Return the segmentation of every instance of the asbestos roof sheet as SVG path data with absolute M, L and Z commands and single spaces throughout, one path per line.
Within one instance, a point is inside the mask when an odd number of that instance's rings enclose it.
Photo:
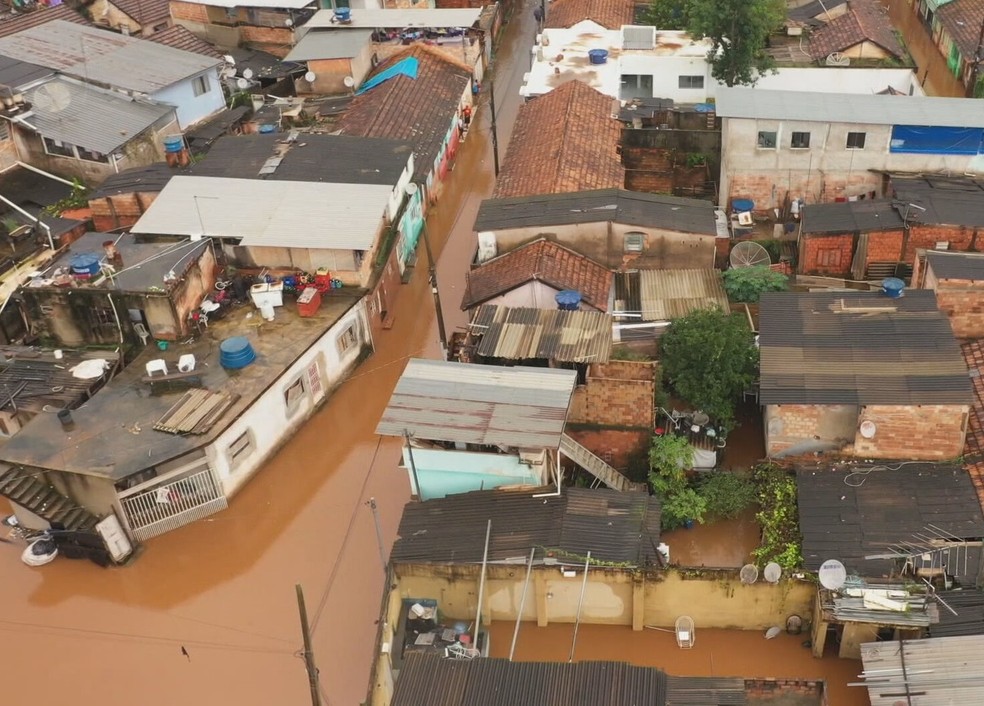
M 164 163 L 155 163 L 150 165 L 125 169 L 106 178 L 95 191 L 90 194 L 90 199 L 104 198 L 113 195 L 133 193 L 157 193 L 166 185 L 175 174 L 175 170 Z
M 92 87 L 61 77 L 56 77 L 51 80 L 25 91 L 25 99 L 32 104 L 32 114 L 22 121 L 45 137 L 107 154 L 125 144 L 169 114 L 173 115 L 174 108 L 166 105 L 130 99 L 120 94 Z M 45 94 L 39 101 L 39 94 Z
M 0 38 L 0 53 L 90 81 L 150 94 L 216 67 L 221 61 L 154 42 L 61 20 L 57 20 Z
M 900 208 L 903 212 L 910 203 L 920 208 L 909 208 L 908 219 L 913 223 L 974 227 L 984 226 L 984 181 L 970 176 L 923 175 L 911 176 L 892 174 L 890 186 Z
M 371 40 L 374 29 L 353 29 L 351 30 L 336 30 L 310 31 L 302 37 L 286 57 L 284 61 L 298 61 L 321 60 L 356 57 Z
M 977 706 L 984 703 L 984 660 L 980 659 L 984 644 L 984 636 L 960 636 L 914 640 L 865 643 L 861 645 L 861 654 L 869 699 L 871 706 L 896 706 L 901 703 L 910 706 Z
M 801 223 L 801 234 L 854 233 L 902 229 L 903 219 L 895 204 L 889 200 L 865 200 L 863 201 L 816 204 L 807 205 L 803 209 Z
M 411 359 L 400 378 L 376 429 L 377 435 L 402 436 L 407 432 L 420 439 L 533 449 L 558 448 L 576 381 L 575 371 L 537 368 L 493 366 L 418 359 Z
M 912 462 L 902 465 L 886 463 L 868 470 L 863 466 L 851 466 L 837 470 L 822 468 L 797 469 L 797 485 L 799 524 L 802 535 L 802 553 L 805 568 L 815 571 L 828 559 L 837 559 L 844 564 L 850 574 L 873 578 L 890 575 L 896 560 L 867 557 L 892 553 L 890 548 L 906 543 L 925 546 L 915 535 L 927 536 L 929 524 L 956 538 L 968 540 L 984 537 L 984 516 L 971 478 L 965 470 L 956 466 Z M 950 573 L 974 585 L 981 557 L 981 547 L 960 548 L 959 562 L 951 555 L 949 562 Z
M 934 251 L 926 251 L 926 259 L 938 279 L 970 280 L 975 281 L 984 280 L 984 254 Z
M 902 298 L 890 299 L 879 292 L 788 292 L 763 294 L 760 304 L 760 397 L 762 404 L 846 404 L 865 405 L 972 404 L 972 393 L 967 368 L 947 317 L 939 311 L 934 293 L 929 290 L 907 290 Z
M 612 188 L 596 190 L 489 199 L 482 202 L 474 226 L 476 232 L 569 225 L 581 223 L 609 222 L 642 227 L 657 227 L 663 230 L 710 235 L 717 235 L 713 203 L 704 200 L 635 192 Z
M 939 623 L 929 626 L 928 632 L 931 637 L 947 637 L 965 635 L 984 635 L 984 592 L 978 589 L 968 590 L 962 590 L 940 591 L 936 594 L 938 598 L 956 611 L 957 616 L 942 606 L 939 611 Z
M 652 565 L 657 561 L 660 527 L 659 500 L 645 492 L 625 492 L 606 489 L 563 488 L 560 496 L 538 497 L 530 489 L 498 489 L 452 495 L 405 506 L 391 556 L 391 562 L 411 564 L 474 564 L 482 562 L 488 520 L 492 521 L 488 560 L 495 563 L 527 563 L 531 548 L 538 548 L 534 563 L 543 564 L 547 552 L 552 552 L 558 563 L 583 564 L 588 550 L 594 560 L 636 566 Z
M 269 181 L 210 177 L 174 176 L 131 230 L 135 234 L 203 236 L 222 238 L 241 238 L 243 246 L 357 250 L 368 251 L 373 245 L 382 225 L 384 215 L 393 187 L 385 185 L 341 184 L 292 181 Z
M 852 94 L 839 94 L 832 99 L 831 94 L 796 91 L 767 90 L 721 86 L 716 89 L 716 112 L 721 118 L 734 119 L 786 120 L 810 122 L 951 127 L 972 128 L 984 128 L 984 113 L 975 102 L 961 98 Z
M 305 25 L 308 29 L 322 28 L 348 29 L 353 28 L 470 28 L 477 22 L 481 14 L 481 8 L 467 8 L 407 9 L 403 8 L 383 9 L 358 8 L 351 10 L 350 23 L 342 24 L 335 22 L 333 10 L 319 10 Z
M 53 72 L 49 69 L 5 56 L 0 55 L 0 85 L 16 89 L 51 76 Z
M 495 305 L 481 305 L 469 327 L 471 334 L 480 338 L 476 352 L 480 357 L 513 360 L 544 360 L 561 362 L 608 363 L 613 344 L 612 317 L 606 313 L 595 311 L 565 311 L 554 309 L 513 308 Z
M 682 317 L 698 309 L 717 308 L 723 311 L 728 311 L 729 307 L 720 272 L 713 269 L 695 269 L 691 270 L 643 270 L 639 272 L 642 313 L 642 321 L 667 321 Z

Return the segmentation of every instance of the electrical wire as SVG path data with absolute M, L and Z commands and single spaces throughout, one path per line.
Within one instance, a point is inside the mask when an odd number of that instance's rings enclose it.
M 865 468 L 860 468 L 846 475 L 843 480 L 845 485 L 854 488 L 858 488 L 862 486 L 870 473 L 884 471 L 896 471 L 907 465 L 916 464 L 920 464 L 924 465 L 928 462 L 920 461 L 905 461 L 894 466 L 884 465 L 877 465 Z M 860 476 L 860 481 L 856 483 L 848 482 L 854 476 Z

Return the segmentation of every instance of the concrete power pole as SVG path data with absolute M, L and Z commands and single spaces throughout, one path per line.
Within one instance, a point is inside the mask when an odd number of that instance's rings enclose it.
M 311 641 L 310 630 L 304 598 L 301 584 L 295 586 L 304 646 L 303 656 L 308 676 L 312 706 L 321 706 L 319 687 L 319 674 L 315 664 Z

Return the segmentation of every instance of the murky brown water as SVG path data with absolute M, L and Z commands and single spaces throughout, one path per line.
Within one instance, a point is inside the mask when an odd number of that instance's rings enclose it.
M 756 510 L 750 509 L 737 518 L 717 520 L 706 524 L 697 525 L 691 529 L 679 529 L 663 533 L 660 540 L 669 546 L 671 564 L 684 567 L 735 568 L 745 565 L 750 559 L 750 552 L 759 545 L 761 530 L 754 517 Z
M 928 96 L 965 97 L 965 88 L 950 72 L 945 60 L 933 43 L 930 36 L 922 26 L 919 20 L 905 0 L 888 0 L 889 15 L 893 25 L 902 34 L 907 48 L 918 66 L 918 78 Z
M 802 645 L 807 636 L 783 634 L 772 640 L 764 640 L 764 632 L 703 629 L 697 626 L 695 648 L 688 650 L 678 649 L 673 633 L 648 629 L 636 633 L 628 627 L 583 624 L 579 627 L 574 660 L 617 660 L 643 666 L 660 667 L 670 674 L 685 676 L 723 676 L 826 679 L 831 706 L 866 706 L 870 703 L 865 690 L 846 685 L 855 681 L 862 668 L 860 662 L 829 657 L 819 660 L 812 657 L 810 650 Z M 534 622 L 522 623 L 515 658 L 519 661 L 568 661 L 574 627 L 570 624 L 558 624 L 539 629 Z M 494 622 L 490 625 L 492 657 L 508 657 L 515 623 Z
M 383 570 L 368 499 L 375 496 L 387 547 L 392 541 L 409 488 L 404 474 L 397 470 L 400 440 L 381 440 L 372 432 L 408 356 L 439 355 L 432 300 L 422 266 L 397 303 L 394 328 L 378 337 L 376 354 L 236 497 L 227 511 L 149 542 L 145 553 L 130 568 L 105 570 L 88 563 L 60 560 L 36 570 L 20 563 L 21 545 L 0 544 L 0 651 L 4 697 L 10 704 L 55 704 L 84 694 L 106 706 L 126 705 L 221 704 L 256 705 L 308 703 L 309 697 L 303 662 L 295 655 L 301 645 L 293 584 L 303 584 L 314 629 L 314 647 L 327 703 L 342 706 L 357 704 L 365 698 L 382 588 Z M 492 190 L 491 151 L 475 134 L 488 126 L 488 109 L 477 114 L 472 134 L 463 147 L 453 180 L 429 221 L 450 328 L 465 323 L 458 310 L 464 269 L 472 253 L 471 228 L 478 202 Z M 498 52 L 499 134 L 503 152 L 519 101 L 518 90 L 524 68 L 514 62 L 527 62 L 533 35 L 533 15 L 520 8 Z

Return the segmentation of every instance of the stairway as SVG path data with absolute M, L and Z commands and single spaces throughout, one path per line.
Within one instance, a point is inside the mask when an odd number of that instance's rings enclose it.
M 646 484 L 629 481 L 625 476 L 565 433 L 561 437 L 560 449 L 561 453 L 610 488 L 620 491 L 646 491 Z
M 94 531 L 98 518 L 85 509 L 78 506 L 75 501 L 63 495 L 39 476 L 26 471 L 8 466 L 0 466 L 0 494 L 51 523 L 58 523 L 67 530 L 78 531 Z

